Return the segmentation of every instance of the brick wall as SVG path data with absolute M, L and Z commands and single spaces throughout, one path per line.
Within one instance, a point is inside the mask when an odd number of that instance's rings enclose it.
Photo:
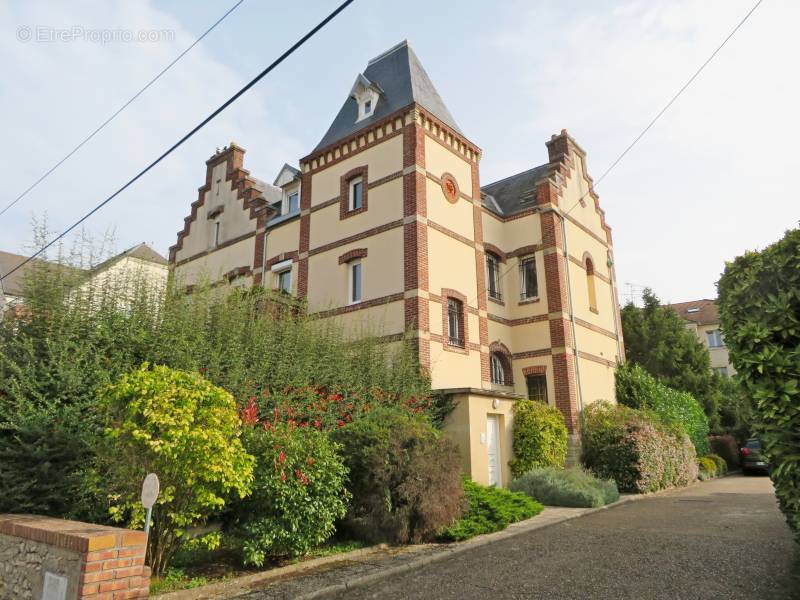
M 144 532 L 52 518 L 27 515 L 0 515 L 0 600 L 42 598 L 46 572 L 66 580 L 66 599 L 109 600 L 149 597 L 150 569 L 144 565 L 146 545 Z

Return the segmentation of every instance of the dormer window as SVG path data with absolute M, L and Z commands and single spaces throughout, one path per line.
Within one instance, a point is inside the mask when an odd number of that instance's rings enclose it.
M 358 106 L 358 113 L 356 121 L 357 122 L 373 115 L 382 90 L 378 85 L 371 82 L 361 73 L 357 79 L 351 91 L 351 96 L 356 102 Z

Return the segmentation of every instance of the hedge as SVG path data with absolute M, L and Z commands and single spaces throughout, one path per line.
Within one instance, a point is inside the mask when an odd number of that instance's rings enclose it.
M 509 490 L 522 492 L 545 505 L 569 507 L 599 507 L 619 500 L 619 494 L 616 484 L 613 480 L 602 480 L 595 477 L 588 472 L 580 468 L 563 469 L 548 467 L 532 470 L 511 482 L 509 486 Z
M 718 286 L 721 323 L 732 362 L 745 389 L 754 403 L 754 434 L 760 439 L 765 457 L 773 467 L 770 473 L 781 508 L 800 542 L 800 425 L 800 337 L 800 228 L 787 232 L 781 240 L 759 252 L 748 252 L 727 264 Z
M 518 400 L 514 407 L 513 442 L 514 458 L 508 463 L 513 476 L 519 476 L 533 468 L 550 466 L 563 467 L 566 461 L 568 433 L 563 416 L 559 410 L 543 403 L 530 400 Z
M 697 478 L 696 452 L 687 435 L 666 426 L 642 411 L 600 401 L 586 407 L 581 416 L 581 426 L 583 437 L 582 463 L 601 479 L 614 479 L 620 491 L 638 493 L 650 492 L 670 487 L 686 486 Z
M 691 440 L 698 455 L 708 454 L 709 450 L 707 437 L 709 433 L 708 419 L 700 403 L 689 393 L 675 390 L 660 382 L 639 365 L 627 363 L 618 367 L 616 374 L 616 396 L 619 403 L 633 408 L 652 411 L 665 423 L 681 427 Z

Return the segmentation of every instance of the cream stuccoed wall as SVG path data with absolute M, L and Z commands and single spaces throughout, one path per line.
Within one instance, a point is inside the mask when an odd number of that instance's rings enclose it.
M 190 223 L 188 235 L 184 237 L 181 248 L 176 253 L 176 262 L 192 257 L 200 253 L 213 250 L 214 246 L 214 222 L 219 219 L 220 225 L 220 244 L 224 243 L 256 230 L 256 220 L 250 218 L 250 209 L 243 210 L 244 201 L 237 198 L 237 192 L 231 188 L 231 182 L 226 180 L 227 162 L 223 161 L 212 169 L 211 189 L 205 193 L 203 204 L 198 207 L 195 220 Z M 225 210 L 214 219 L 208 219 L 206 215 L 223 205 Z M 252 265 L 252 254 L 248 261 L 242 264 Z M 231 269 L 243 265 L 238 263 L 225 270 Z
M 369 169 L 368 177 L 371 182 L 403 170 L 403 146 L 402 135 L 399 135 L 358 153 L 312 175 L 311 203 L 312 207 L 340 196 L 341 176 L 355 168 L 368 165 Z M 369 202 L 371 211 L 372 190 L 369 190 Z M 400 200 L 402 209 L 402 196 Z M 336 216 L 338 222 L 338 210 Z
M 215 250 L 205 255 L 178 266 L 174 268 L 176 282 L 180 285 L 193 285 L 206 280 L 213 282 L 217 281 L 227 272 L 233 269 L 244 266 L 251 267 L 255 250 L 255 234 L 239 242 Z
M 403 252 L 403 231 L 400 226 L 376 235 L 317 254 L 313 254 L 309 259 L 308 276 L 308 302 L 310 312 L 316 312 L 348 305 L 349 264 L 338 264 L 338 257 L 353 249 L 362 248 L 367 249 L 367 256 L 361 260 L 362 268 L 362 302 L 403 292 L 404 273 Z M 316 224 L 312 222 L 312 231 Z
M 445 421 L 445 435 L 454 441 L 459 448 L 462 460 L 462 470 L 480 485 L 489 485 L 489 468 L 487 440 L 487 420 L 489 415 L 498 415 L 500 422 L 500 448 L 501 486 L 506 487 L 512 477 L 508 463 L 513 456 L 512 437 L 514 399 L 466 392 L 453 395 L 455 407 Z
M 145 286 L 155 293 L 160 294 L 165 291 L 169 272 L 168 266 L 132 257 L 124 257 L 94 274 L 78 288 L 82 291 L 96 290 L 95 291 L 115 289 L 115 293 L 122 295 L 132 294 L 141 286 Z

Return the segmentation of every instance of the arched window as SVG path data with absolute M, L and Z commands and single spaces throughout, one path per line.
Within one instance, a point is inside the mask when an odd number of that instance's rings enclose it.
M 589 306 L 590 310 L 596 313 L 598 312 L 596 295 L 594 266 L 591 258 L 587 255 L 585 259 L 585 265 L 587 289 Z
M 511 355 L 507 348 L 502 343 L 496 342 L 490 345 L 490 368 L 491 382 L 494 384 L 504 385 L 508 386 L 513 385 L 513 381 L 511 361 Z

